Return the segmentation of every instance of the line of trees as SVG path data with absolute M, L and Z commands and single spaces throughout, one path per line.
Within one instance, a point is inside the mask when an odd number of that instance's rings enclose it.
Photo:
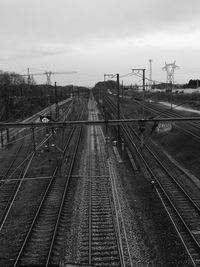
M 13 72 L 6 72 L 0 71 L 0 120 L 3 121 L 15 120 L 20 118 L 24 118 L 49 105 L 55 103 L 55 87 L 46 85 L 38 85 L 34 82 L 33 84 L 27 84 L 26 79 L 22 76 Z M 57 86 L 57 101 L 60 101 L 70 97 L 71 93 L 80 95 L 84 93 L 88 94 L 88 89 L 83 87 L 73 87 L 73 85 L 66 86 Z
M 182 87 L 187 88 L 195 88 L 200 87 L 200 80 L 198 79 L 194 80 L 196 79 L 190 79 L 192 80 L 188 80 L 190 81 Z
M 18 74 L 14 72 L 5 72 L 1 70 L 0 71 L 0 83 L 1 87 L 3 85 L 15 85 L 24 84 L 25 82 L 25 81 L 24 77 L 19 74 Z

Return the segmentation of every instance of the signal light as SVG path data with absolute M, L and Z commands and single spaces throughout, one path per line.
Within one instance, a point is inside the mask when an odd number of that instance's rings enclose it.
M 47 116 L 49 115 L 45 116 L 40 116 L 40 122 L 46 123 L 50 121 L 51 121 L 51 116 Z

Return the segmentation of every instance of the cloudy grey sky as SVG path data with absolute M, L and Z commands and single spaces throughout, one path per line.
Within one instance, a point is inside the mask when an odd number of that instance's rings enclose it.
M 92 85 L 103 78 L 104 73 L 118 73 L 122 74 L 129 73 L 132 68 L 146 68 L 149 76 L 149 58 L 153 59 L 153 80 L 166 81 L 166 75 L 162 68 L 166 62 L 171 63 L 175 61 L 180 68 L 175 71 L 175 82 L 186 82 L 191 78 L 200 78 L 200 0 L 94 0 L 0 0 L 0 69 L 6 71 L 25 73 L 28 66 L 32 73 L 43 71 L 75 71 L 79 73 L 72 75 L 58 75 L 52 76 L 52 82 L 56 81 L 61 84 L 73 83 L 87 85 Z M 135 82 L 139 80 L 132 77 L 131 79 L 124 79 L 124 83 Z M 45 82 L 45 76 L 41 81 Z

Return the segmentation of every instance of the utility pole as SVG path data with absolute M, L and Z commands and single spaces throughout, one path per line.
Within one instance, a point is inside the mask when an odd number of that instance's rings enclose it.
M 145 105 L 145 69 L 142 69 L 143 75 L 143 117 L 144 119 Z
M 59 117 L 59 108 L 58 103 L 57 90 L 57 86 L 55 81 L 55 107 L 56 117 L 56 121 Z
M 105 80 L 106 78 L 106 74 L 104 74 L 104 86 L 103 93 L 103 97 L 101 96 L 102 101 L 105 102 L 104 100 L 106 99 L 104 99 L 106 88 Z M 105 104 L 105 103 L 104 102 L 104 104 Z
M 29 86 L 31 83 L 31 79 L 30 72 L 29 68 L 27 68 L 27 81 Z
M 6 82 L 6 84 L 5 82 L 3 86 L 4 90 L 4 94 L 3 94 L 5 109 L 5 118 L 7 122 L 9 118 L 10 108 L 10 102 L 9 100 L 10 96 L 10 92 L 9 83 Z
M 106 91 L 106 82 L 105 84 L 106 80 L 106 77 L 111 78 L 113 78 L 114 75 L 112 74 L 104 74 L 104 95 Z
M 142 109 L 142 117 L 144 120 L 145 106 L 145 69 L 132 69 L 133 73 L 135 71 L 139 72 L 138 73 L 142 71 L 143 89 L 143 94 Z M 143 150 L 144 144 L 144 136 L 145 126 L 144 122 L 142 122 L 139 124 L 140 136 L 141 146 L 141 150 Z
M 154 60 L 150 59 L 149 60 L 150 67 L 149 72 L 149 89 L 151 92 L 152 86 L 152 61 Z
M 51 98 L 49 94 L 48 95 L 48 100 L 49 112 L 50 116 L 52 116 L 51 103 Z
M 74 97 L 74 91 L 73 86 L 72 84 L 71 91 L 71 96 L 73 100 Z
M 117 118 L 119 121 L 120 117 L 120 105 L 119 101 L 120 91 L 119 78 L 119 74 L 117 74 Z M 118 144 L 120 141 L 120 125 L 118 125 L 117 128 L 117 132 Z
M 143 84 L 142 89 L 143 87 L 143 94 L 142 109 L 142 116 L 144 119 L 145 107 L 145 70 L 147 69 L 132 69 L 133 72 L 137 72 L 138 73 L 142 71 L 142 76 Z
M 123 79 L 122 81 L 122 87 L 121 85 L 122 90 L 121 95 L 122 93 L 122 100 L 123 102 L 124 92 Z

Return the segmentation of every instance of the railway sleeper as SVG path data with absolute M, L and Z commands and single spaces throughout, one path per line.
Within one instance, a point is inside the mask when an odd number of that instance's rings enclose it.
M 92 199 L 92 207 L 103 207 L 101 206 L 109 207 L 110 203 L 110 200 L 108 199 L 104 199 L 102 200 L 101 201 L 100 196 L 95 200 L 96 199 Z
M 109 212 L 110 210 L 110 205 L 106 206 L 101 205 L 99 206 L 93 206 L 92 204 L 92 211 L 99 212 Z
M 110 241 L 114 242 L 116 239 L 115 235 L 113 234 L 115 233 L 111 233 L 111 234 L 108 235 L 107 233 L 107 235 L 103 234 L 92 236 L 92 242 L 97 242 L 102 243 L 100 242 L 104 243 L 108 241 L 110 242 Z M 84 244 L 86 243 L 87 245 L 88 241 L 88 237 L 89 236 L 85 237 L 82 239 L 82 243 Z
M 112 215 L 110 212 L 110 210 L 104 211 L 95 210 L 94 212 L 92 209 L 92 216 L 95 217 L 111 217 Z
M 101 232 L 99 231 L 104 232 L 108 232 L 106 233 L 110 232 L 114 232 L 113 225 L 107 224 L 102 225 L 100 222 L 99 225 L 96 227 L 95 228 L 93 227 L 92 231 L 94 232 L 98 232 L 96 231 Z
M 103 217 L 101 216 L 105 217 L 103 216 L 108 217 L 109 215 L 109 218 L 112 214 L 111 213 L 111 209 L 109 208 L 105 209 L 98 209 L 100 210 L 96 209 L 92 209 L 92 216 L 98 217 L 97 216 Z
M 97 217 L 92 219 L 92 224 L 95 225 L 101 224 L 104 225 L 112 224 L 112 216 L 108 217 L 101 217 L 97 216 Z
M 114 241 L 113 243 L 114 240 L 109 240 L 101 241 L 103 240 L 100 241 L 96 240 L 95 242 L 93 239 L 92 244 L 92 246 L 100 246 L 98 245 L 103 246 L 113 246 Z
M 96 225 L 100 224 L 104 225 L 102 224 L 107 225 L 112 224 L 112 220 L 113 222 L 112 217 L 113 216 L 105 217 L 101 216 L 103 217 L 97 216 L 94 218 L 92 218 L 92 225 Z
M 112 225 L 108 223 L 109 224 L 104 223 L 106 224 L 99 223 L 97 224 L 92 226 L 92 232 L 97 232 L 97 231 L 101 232 L 105 230 L 103 229 L 107 229 L 108 231 L 106 232 L 113 232 L 113 225 Z
M 118 251 L 117 250 L 114 250 L 110 251 L 104 251 L 104 254 L 103 255 L 109 257 L 118 256 Z M 94 256 L 98 256 L 98 257 L 102 255 L 102 252 L 103 251 L 92 251 L 92 255 Z
M 111 253 L 112 251 L 116 251 L 118 250 L 117 245 L 113 244 L 111 245 L 113 246 L 107 246 L 98 244 L 100 245 L 92 247 L 92 252 L 97 251 L 95 252 L 103 253 L 107 253 L 107 252 Z
M 95 241 L 103 242 L 101 241 L 106 242 L 108 239 L 108 241 L 112 241 L 110 240 L 115 241 L 116 239 L 116 238 L 114 234 L 108 235 L 109 234 L 104 235 L 106 234 L 103 235 L 95 236 L 92 237 L 92 241 L 96 242 Z
M 114 262 L 119 264 L 119 257 L 114 257 L 116 256 L 112 257 L 101 256 L 99 257 L 93 257 L 92 255 L 92 260 L 93 264 L 96 263 L 103 263 L 101 264 L 105 263 L 105 264 L 109 263 L 113 265 Z M 106 265 L 101 265 L 104 266 Z
M 46 235 L 50 235 L 52 232 L 54 228 L 53 229 L 52 222 L 47 225 L 43 226 L 38 226 L 38 227 L 33 229 L 32 232 L 33 236 L 38 236 L 39 232 L 41 232 Z
M 92 201 L 92 207 L 94 207 L 94 208 L 98 206 L 99 208 L 102 207 L 109 207 L 110 205 L 110 201 L 108 197 L 107 195 L 107 197 L 102 199 L 101 195 L 98 195 L 95 199 L 93 196 Z

